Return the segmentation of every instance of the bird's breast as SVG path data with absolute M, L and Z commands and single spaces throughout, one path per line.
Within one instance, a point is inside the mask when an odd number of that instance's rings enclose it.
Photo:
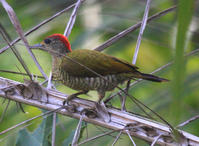
M 61 72 L 61 76 L 63 84 L 75 90 L 82 90 L 86 91 L 93 90 L 109 91 L 114 89 L 117 85 L 124 82 L 124 81 L 128 79 L 126 78 L 121 75 L 108 75 L 101 77 L 82 77 L 72 76 L 70 75 L 66 72 Z

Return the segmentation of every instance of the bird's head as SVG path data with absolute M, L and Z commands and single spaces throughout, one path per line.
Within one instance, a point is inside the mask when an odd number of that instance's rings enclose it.
M 68 40 L 64 35 L 60 34 L 54 34 L 52 35 L 51 35 L 45 38 L 38 46 L 49 52 L 50 54 L 58 56 L 56 55 L 66 55 L 64 54 L 68 53 L 72 51 L 70 44 Z

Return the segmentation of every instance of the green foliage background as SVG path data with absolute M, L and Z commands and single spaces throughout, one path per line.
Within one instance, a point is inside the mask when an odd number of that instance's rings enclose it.
M 189 52 L 199 47 L 198 33 L 199 34 L 197 6 L 199 4 L 196 0 L 192 12 L 186 12 L 188 5 L 181 1 L 183 6 L 187 6 L 183 9 L 168 14 L 147 24 L 143 37 L 136 65 L 140 68 L 140 71 L 148 73 L 167 63 L 172 60 L 175 60 L 176 64 L 161 71 L 157 75 L 167 78 L 172 82 L 160 84 L 144 81 L 131 88 L 130 93 L 157 112 L 169 122 L 175 126 L 180 123 L 199 113 L 199 94 L 198 90 L 199 84 L 199 60 L 198 53 L 186 59 L 182 58 L 183 53 Z M 96 47 L 111 37 L 138 22 L 142 19 L 145 6 L 145 1 L 133 0 L 104 0 L 100 1 L 88 0 L 82 4 L 78 13 L 77 20 L 69 38 L 73 49 L 91 49 Z M 57 12 L 75 2 L 71 0 L 33 0 L 35 1 L 27 0 L 8 0 L 8 2 L 14 9 L 18 17 L 25 32 L 26 31 Z M 0 135 L 0 145 L 49 145 L 51 136 L 51 128 L 50 117 L 44 119 L 40 119 L 32 121 L 29 126 L 17 128 L 4 135 Z M 39 43 L 44 37 L 54 33 L 63 33 L 72 10 L 63 14 L 32 33 L 27 37 L 30 44 Z M 27 113 L 23 114 L 16 106 L 15 102 L 12 102 L 3 120 L 0 124 L 0 132 L 14 125 L 41 113 L 42 111 L 34 107 L 22 105 Z M 131 62 L 139 30 L 131 33 L 108 48 L 104 52 Z M 74 133 L 78 120 L 73 119 L 59 115 L 57 120 L 56 145 L 62 145 L 70 143 Z M 13 54 L 10 49 L 0 55 L 0 69 L 16 71 L 19 72 L 18 68 L 23 71 L 22 67 Z M 18 36 L 10 21 L 4 9 L 0 6 L 0 22 L 5 28 L 13 40 Z M 16 46 L 33 74 L 41 75 L 40 74 L 26 50 L 22 42 L 18 42 Z M 176 1 L 168 0 L 153 0 L 151 5 L 150 14 L 151 15 L 174 5 Z M 45 72 L 49 74 L 51 67 L 51 59 L 49 54 L 41 51 L 34 51 Z M 106 136 L 84 145 L 111 145 L 114 139 L 112 136 Z M 182 128 L 186 131 L 199 136 L 199 122 L 198 120 Z M 103 129 L 87 123 L 88 133 L 89 137 L 101 133 Z M 0 76 L 23 82 L 24 77 L 22 76 L 0 72 Z M 127 110 L 141 114 L 139 109 L 132 103 L 130 99 L 127 99 Z M 131 142 L 127 136 L 123 136 L 116 145 L 129 145 Z M 74 91 L 58 84 L 58 90 L 67 93 L 74 93 Z M 45 136 L 38 140 L 34 130 L 43 135 L 43 131 L 38 130 L 45 127 Z M 120 101 L 118 97 L 111 102 L 115 107 L 120 107 Z M 96 96 L 96 92 L 90 92 L 91 97 L 83 96 L 94 101 Z M 5 47 L 6 43 L 0 36 L 0 48 Z M 0 106 L 0 114 L 2 114 L 7 102 Z M 148 145 L 147 143 L 136 139 L 136 143 L 143 145 Z M 82 139 L 87 137 L 85 129 L 82 134 Z M 177 69 L 176 68 L 183 64 L 183 68 Z M 48 138 L 48 142 L 42 143 Z M 179 23 L 186 25 L 183 27 Z M 191 24 L 189 25 L 189 19 Z M 177 38 L 177 44 L 175 44 Z M 32 141 L 32 143 L 26 143 Z

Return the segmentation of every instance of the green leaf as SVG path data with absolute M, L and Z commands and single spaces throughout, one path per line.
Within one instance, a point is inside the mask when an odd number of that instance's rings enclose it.
M 178 21 L 177 33 L 176 44 L 175 60 L 174 67 L 173 72 L 174 70 L 174 76 L 172 84 L 173 96 L 173 101 L 171 107 L 172 112 L 172 116 L 175 116 L 175 121 L 174 121 L 176 124 L 179 123 L 181 116 L 182 106 L 182 102 L 181 98 L 183 95 L 184 85 L 183 87 L 185 75 L 185 66 L 184 51 L 186 47 L 187 35 L 188 29 L 191 21 L 194 1 L 192 0 L 179 0 L 178 5 L 177 17 Z
M 33 136 L 32 135 L 32 134 L 25 129 L 24 129 L 20 131 L 19 130 L 19 134 L 17 139 L 16 146 L 28 146 L 33 145 L 38 146 L 42 144 Z
M 16 144 L 18 146 L 28 146 L 32 145 L 37 146 L 48 146 L 50 145 L 49 138 L 50 134 L 51 136 L 52 127 L 53 115 L 52 115 L 45 118 L 44 118 L 42 122 L 38 128 L 32 133 L 28 131 L 27 130 L 27 129 L 20 130 L 18 136 Z

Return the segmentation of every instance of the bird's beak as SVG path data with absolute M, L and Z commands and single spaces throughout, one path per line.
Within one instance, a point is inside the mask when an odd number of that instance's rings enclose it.
M 35 45 L 31 47 L 36 48 L 40 48 L 44 46 L 41 44 L 35 44 Z
M 43 48 L 45 48 L 43 44 L 41 43 L 37 44 L 36 44 L 30 47 L 32 49 L 37 49 L 47 51 Z

